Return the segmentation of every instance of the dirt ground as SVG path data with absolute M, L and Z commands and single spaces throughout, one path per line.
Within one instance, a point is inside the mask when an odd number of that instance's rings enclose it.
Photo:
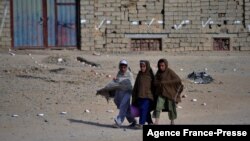
M 128 123 L 126 121 L 123 127 L 118 129 L 112 128 L 113 120 L 118 111 L 112 100 L 109 104 L 102 96 L 96 96 L 96 90 L 105 86 L 116 75 L 118 68 L 118 63 L 120 59 L 127 59 L 135 78 L 139 68 L 139 60 L 144 59 L 149 60 L 155 72 L 158 59 L 163 58 L 168 59 L 170 66 L 183 80 L 185 88 L 183 94 L 188 97 L 182 99 L 182 103 L 178 104 L 178 118 L 175 124 L 250 124 L 250 86 L 250 52 L 195 52 L 177 53 L 155 52 L 143 52 L 103 53 L 99 56 L 89 52 L 73 50 L 70 51 L 66 50 L 55 51 L 49 50 L 31 50 L 13 51 L 15 57 L 4 50 L 0 50 L 0 139 L 4 141 L 66 141 L 70 140 L 79 141 L 115 141 L 119 140 L 124 141 L 138 141 L 142 140 L 142 130 L 135 130 L 127 128 Z M 203 71 L 205 70 L 216 80 L 210 84 L 194 84 L 187 80 L 187 75 L 193 71 Z M 78 56 L 101 65 L 101 67 L 93 67 L 77 61 Z M 161 114 L 160 124 L 170 124 L 166 113 Z M 192 99 L 198 99 L 194 103 Z M 44 114 L 44 116 L 38 116 L 38 114 Z M 68 112 L 63 114 L 60 112 Z

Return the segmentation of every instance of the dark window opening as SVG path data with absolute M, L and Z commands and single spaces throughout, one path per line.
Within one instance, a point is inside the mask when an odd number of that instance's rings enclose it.
M 158 51 L 162 50 L 162 40 L 160 39 L 131 39 L 131 49 L 135 51 Z
M 224 20 L 224 25 L 227 25 L 227 20 Z
M 226 15 L 226 13 L 218 13 L 218 16 L 219 18 L 227 16 Z
M 230 39 L 228 38 L 214 38 L 213 45 L 213 49 L 217 51 L 229 51 L 230 49 Z
M 165 12 L 164 13 L 164 9 L 163 10 L 162 8 L 161 13 L 163 16 Z

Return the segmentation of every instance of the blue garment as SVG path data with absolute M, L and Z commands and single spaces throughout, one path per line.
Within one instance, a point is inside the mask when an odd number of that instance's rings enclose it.
M 150 112 L 150 109 L 152 104 L 152 100 L 145 98 L 139 98 L 137 104 L 140 112 L 139 123 L 140 125 L 144 125 L 146 121 L 148 124 L 152 124 L 153 123 L 152 120 Z
M 117 90 L 115 94 L 114 101 L 116 105 L 119 110 L 119 114 L 118 115 L 115 119 L 116 124 L 121 125 L 124 121 L 125 117 L 126 117 L 129 123 L 135 122 L 134 116 L 133 118 L 130 111 L 130 101 L 132 93 L 132 91 L 134 83 L 133 74 L 129 71 L 128 71 L 124 74 L 123 74 L 120 72 L 118 72 L 117 77 L 117 81 L 120 83 L 127 82 L 123 85 L 127 86 L 121 89 L 122 90 Z
M 116 96 L 115 102 L 117 106 L 118 110 L 119 108 L 119 113 L 115 120 L 118 125 L 120 125 L 124 122 L 125 116 L 130 124 L 131 123 L 135 121 L 134 117 L 132 117 L 130 110 L 130 100 L 131 94 L 127 91 L 128 92 L 122 91 L 120 91 L 116 93 L 115 98 Z

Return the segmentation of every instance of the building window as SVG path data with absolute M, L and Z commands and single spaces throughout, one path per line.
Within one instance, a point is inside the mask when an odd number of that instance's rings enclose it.
M 229 51 L 230 49 L 230 39 L 228 38 L 214 38 L 213 45 L 213 49 L 217 51 Z
M 226 13 L 218 13 L 218 16 L 219 18 L 226 17 Z
M 135 51 L 158 51 L 162 50 L 162 46 L 161 41 L 163 40 L 159 39 L 131 39 L 131 49 Z

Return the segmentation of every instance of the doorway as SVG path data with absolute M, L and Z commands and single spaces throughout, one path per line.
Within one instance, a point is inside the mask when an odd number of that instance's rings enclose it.
M 11 13 L 12 25 L 12 44 L 13 48 L 17 49 L 30 48 L 53 48 L 57 49 L 64 48 L 77 48 L 79 40 L 78 37 L 80 33 L 78 31 L 79 25 L 78 18 L 79 14 L 77 0 L 11 0 L 11 7 L 12 15 Z

